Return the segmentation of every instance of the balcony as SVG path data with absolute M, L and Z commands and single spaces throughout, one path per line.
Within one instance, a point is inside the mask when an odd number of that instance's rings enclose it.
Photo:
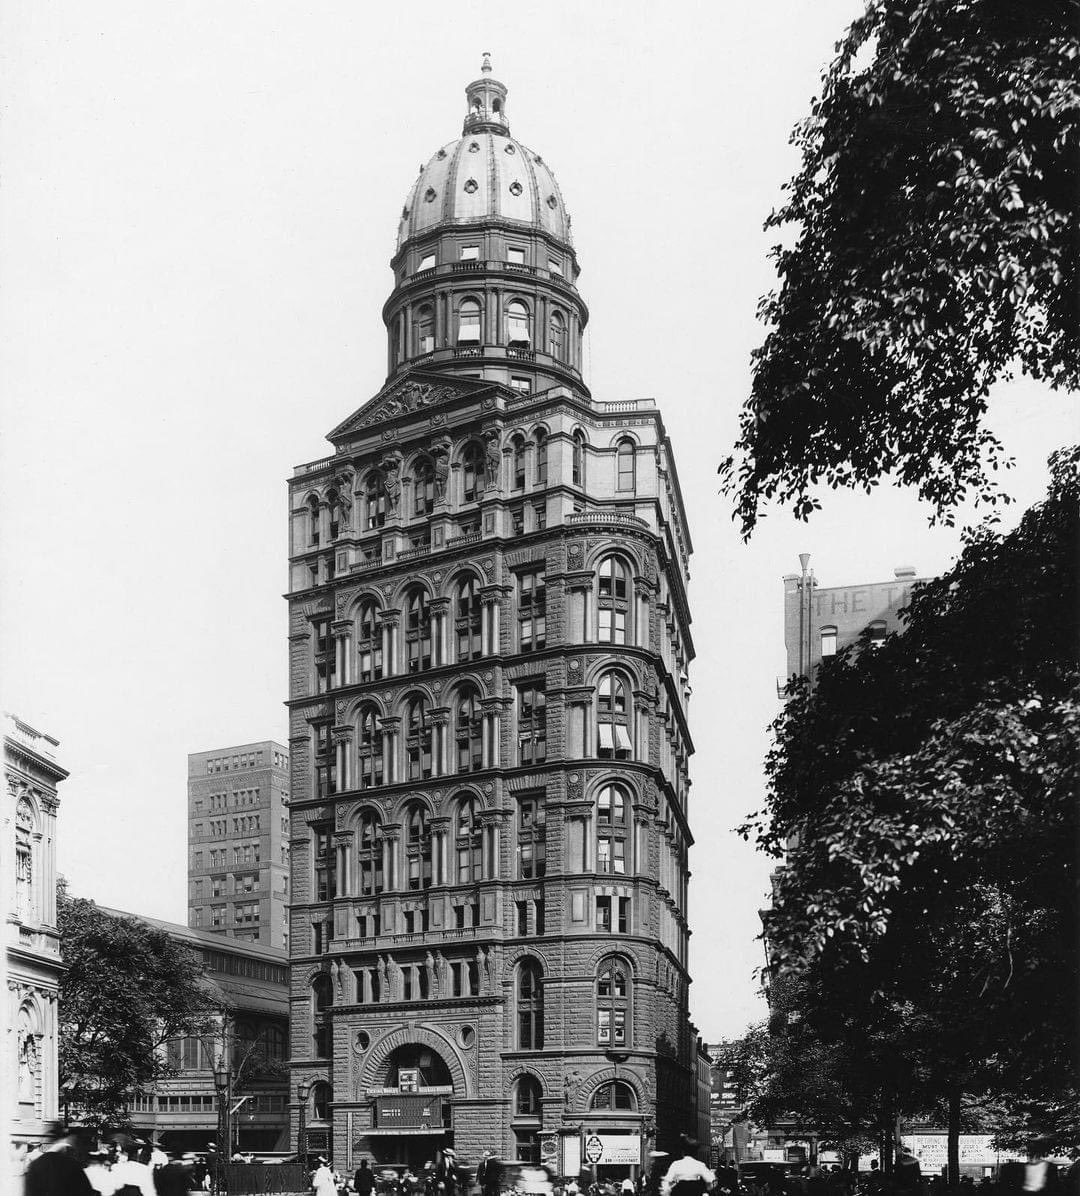
M 511 359 L 531 361 L 535 361 L 536 357 L 536 351 L 527 348 L 509 347 L 505 350 L 507 358 Z
M 613 524 L 649 530 L 649 525 L 645 520 L 638 517 L 624 512 L 585 511 L 569 514 L 566 518 L 566 522 L 572 525 L 593 524 L 598 523 Z

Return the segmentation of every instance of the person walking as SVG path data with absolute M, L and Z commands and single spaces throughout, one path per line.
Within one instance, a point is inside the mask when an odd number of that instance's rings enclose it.
M 65 1129 L 57 1122 L 51 1128 L 51 1140 L 28 1162 L 23 1178 L 25 1196 L 95 1196 L 95 1191 L 86 1175 L 84 1168 L 87 1159 L 83 1154 L 83 1147 L 78 1135 Z
M 374 1187 L 374 1174 L 368 1165 L 368 1161 L 366 1157 L 360 1159 L 360 1164 L 354 1175 L 353 1185 L 358 1196 L 370 1196 Z
M 695 1156 L 699 1145 L 696 1140 L 686 1135 L 681 1135 L 680 1140 L 682 1155 L 671 1163 L 661 1182 L 660 1188 L 661 1196 L 701 1196 L 715 1185 L 715 1174 Z
M 337 1188 L 327 1157 L 319 1155 L 317 1159 L 317 1166 L 311 1177 L 311 1186 L 315 1196 L 337 1196 Z

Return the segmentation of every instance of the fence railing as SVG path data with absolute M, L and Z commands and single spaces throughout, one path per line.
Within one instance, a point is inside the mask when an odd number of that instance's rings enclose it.
M 305 1166 L 301 1162 L 257 1163 L 229 1163 L 225 1169 L 228 1196 L 262 1196 L 266 1194 L 285 1196 L 306 1196 L 310 1191 L 310 1178 Z

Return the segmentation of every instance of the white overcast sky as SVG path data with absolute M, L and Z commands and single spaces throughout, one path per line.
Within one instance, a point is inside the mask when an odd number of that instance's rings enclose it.
M 822 585 L 886 579 L 900 563 L 928 573 L 948 567 L 959 535 L 933 528 L 912 496 L 891 490 L 832 498 L 808 526 L 775 511 L 745 547 L 716 488 L 715 466 L 730 446 L 759 336 L 755 303 L 772 281 L 762 223 L 796 164 L 788 141 L 858 0 L 713 2 L 327 3 L 8 0 L 0 12 L 0 344 L 3 705 L 57 737 L 71 777 L 62 788 L 59 863 L 75 891 L 101 903 L 185 922 L 186 753 L 286 734 L 286 478 L 294 464 L 325 454 L 324 433 L 379 389 L 385 371 L 382 319 L 398 215 L 419 164 L 460 133 L 465 87 L 490 49 L 514 134 L 552 164 L 573 218 L 582 292 L 592 311 L 586 348 L 587 380 L 599 400 L 655 396 L 674 444 L 695 546 L 691 597 L 697 652 L 693 682 L 692 1016 L 709 1040 L 735 1034 L 763 1012 L 752 973 L 761 960 L 757 918 L 770 870 L 731 830 L 760 800 L 767 725 L 776 714 L 775 679 L 784 669 L 781 578 L 807 550 Z M 1019 382 L 996 399 L 993 419 L 1020 463 L 1009 484 L 1024 505 L 1042 494 L 1045 455 L 1071 433 L 1065 402 Z

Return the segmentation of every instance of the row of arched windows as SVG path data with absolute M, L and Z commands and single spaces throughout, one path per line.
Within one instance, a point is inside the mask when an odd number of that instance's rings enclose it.
M 434 667 L 471 662 L 498 651 L 501 640 L 499 623 L 501 595 L 493 594 L 486 608 L 479 580 L 470 572 L 450 583 L 449 605 L 435 597 L 424 583 L 416 583 L 406 591 L 399 607 L 383 607 L 375 597 L 363 597 L 354 609 L 350 629 L 334 631 L 327 615 L 313 619 L 313 660 L 319 693 L 344 685 L 371 683 L 388 676 L 423 673 Z M 629 560 L 613 553 L 599 560 L 592 593 L 584 609 L 568 620 L 570 636 L 582 634 L 585 641 L 616 645 L 647 643 L 649 633 L 646 600 L 636 592 Z M 512 618 L 518 652 L 526 653 L 546 647 L 546 571 L 534 567 L 517 574 Z M 604 698 L 610 713 L 627 700 L 614 691 Z M 340 648 L 334 636 L 343 636 Z
M 385 715 L 372 700 L 360 705 L 350 737 L 348 731 L 333 732 L 329 719 L 312 722 L 317 797 L 448 775 L 463 775 L 501 766 L 533 766 L 547 760 L 547 700 L 543 681 L 519 684 L 512 708 L 505 711 L 496 703 L 487 708 L 477 685 L 464 681 L 450 695 L 446 705 L 435 708 L 425 693 L 406 694 L 395 714 Z M 591 709 L 578 700 L 567 708 L 567 752 L 570 758 L 595 757 L 602 760 L 649 759 L 648 712 L 634 703 L 631 676 L 618 668 L 605 670 L 597 676 Z M 419 636 L 409 641 L 410 661 L 429 666 L 430 639 Z M 505 717 L 513 722 L 510 758 L 504 760 L 502 731 Z
M 595 1044 L 605 1047 L 632 1046 L 632 972 L 626 960 L 618 956 L 607 956 L 598 963 L 594 978 L 594 1005 L 596 1016 L 593 1029 Z M 514 997 L 514 1048 L 520 1050 L 541 1050 L 544 1046 L 544 975 L 542 965 L 534 957 L 526 957 L 515 964 L 513 989 Z M 329 975 L 321 972 L 311 980 L 311 999 L 314 1016 L 324 1014 L 334 1003 L 334 986 Z M 353 994 L 345 994 L 345 1000 L 353 1001 Z M 418 965 L 412 965 L 418 973 L 423 971 Z M 427 994 L 415 993 L 412 1000 Z
M 340 849 L 346 876 L 340 879 L 323 832 L 317 830 L 313 839 L 315 900 L 329 900 L 341 893 L 369 898 L 390 890 L 419 891 L 438 885 L 472 885 L 496 876 L 500 847 L 497 825 L 485 822 L 478 798 L 465 791 L 449 802 L 450 824 L 441 826 L 437 843 L 432 831 L 428 807 L 418 800 L 407 805 L 402 818 L 403 834 L 401 840 L 386 838 L 379 813 L 369 808 L 361 813 L 350 848 Z M 589 841 L 568 864 L 572 869 L 613 876 L 632 875 L 639 867 L 631 793 L 622 783 L 607 782 L 598 789 L 590 818 L 582 824 Z M 534 798 L 522 803 L 516 835 L 516 875 L 524 879 L 545 877 L 547 870 L 546 840 L 542 798 Z
M 402 489 L 401 469 L 394 470 L 385 464 L 364 471 L 353 493 L 359 506 L 356 531 L 362 534 L 384 528 L 389 515 L 398 513 Z M 412 489 L 400 511 L 406 519 L 423 519 L 435 512 L 436 503 L 447 497 L 451 463 L 445 456 L 423 453 L 412 460 L 408 469 Z M 454 454 L 459 476 L 457 495 L 459 503 L 476 502 L 489 488 L 500 483 L 501 453 L 489 454 L 486 444 L 471 438 Z M 325 538 L 330 543 L 353 528 L 350 497 L 335 485 L 328 490 L 324 500 L 314 493 L 305 498 L 308 547 L 319 547 Z M 615 491 L 623 495 L 636 491 L 636 444 L 625 436 L 615 444 Z M 519 432 L 510 436 L 510 490 L 523 490 L 527 483 L 526 451 L 529 441 Z M 540 427 L 531 434 L 534 456 L 530 484 L 536 487 L 547 486 L 549 445 L 547 429 Z M 571 438 L 571 484 L 580 488 L 586 486 L 587 442 L 583 431 L 575 428 Z M 328 515 L 324 525 L 323 509 Z
M 520 298 L 512 298 L 503 307 L 502 343 L 511 348 L 530 350 L 538 347 L 558 361 L 568 361 L 569 314 L 558 308 L 553 308 L 548 316 L 546 329 L 537 328 L 530 303 Z M 466 295 L 458 299 L 452 313 L 451 342 L 459 348 L 478 347 L 485 341 L 493 344 L 496 339 L 493 328 L 484 331 L 481 301 L 476 296 Z M 430 302 L 422 302 L 413 309 L 409 345 L 405 352 L 412 357 L 430 354 L 437 346 L 436 318 L 435 305 Z M 402 317 L 398 315 L 393 322 L 391 334 L 397 361 L 402 351 Z

